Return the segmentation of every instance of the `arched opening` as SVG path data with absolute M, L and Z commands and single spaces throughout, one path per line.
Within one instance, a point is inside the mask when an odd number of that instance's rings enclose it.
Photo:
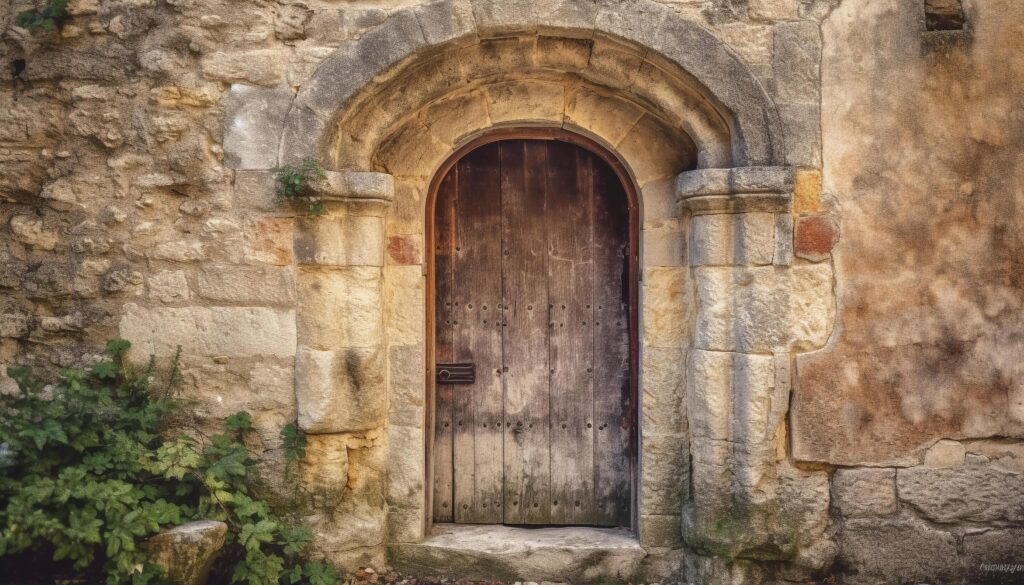
M 638 319 L 639 203 L 636 190 L 622 162 L 595 141 L 560 129 L 531 128 L 498 130 L 472 141 L 456 151 L 433 176 L 426 205 L 428 366 L 427 469 L 433 522 L 532 525 L 635 526 L 638 449 Z

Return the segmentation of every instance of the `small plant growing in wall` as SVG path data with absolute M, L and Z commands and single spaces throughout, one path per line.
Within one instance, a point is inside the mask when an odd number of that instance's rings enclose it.
M 318 161 L 307 157 L 297 166 L 286 164 L 273 168 L 277 182 L 278 194 L 282 199 L 290 201 L 303 201 L 307 207 L 307 212 L 310 217 L 322 216 L 326 211 L 323 200 L 315 195 L 312 188 L 313 183 L 326 179 L 325 171 Z
M 33 32 L 38 30 L 49 31 L 57 30 L 68 17 L 66 9 L 67 0 L 47 0 L 43 5 L 37 8 L 26 10 L 19 13 L 16 18 L 17 25 L 28 30 Z

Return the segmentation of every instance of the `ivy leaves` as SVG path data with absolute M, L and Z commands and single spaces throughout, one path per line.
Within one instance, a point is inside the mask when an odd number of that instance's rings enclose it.
M 153 361 L 141 369 L 126 362 L 127 341 L 108 342 L 105 358 L 85 369 L 66 369 L 52 385 L 35 378 L 30 368 L 8 368 L 8 375 L 18 383 L 19 393 L 0 394 L 0 556 L 43 550 L 51 552 L 55 560 L 67 560 L 84 575 L 102 574 L 109 585 L 124 583 L 145 585 L 161 578 L 160 568 L 152 564 L 138 544 L 161 529 L 194 519 L 209 518 L 226 521 L 230 528 L 222 560 L 232 583 L 336 585 L 338 576 L 327 564 L 306 562 L 302 556 L 313 533 L 279 516 L 251 490 L 258 482 L 256 463 L 245 446 L 255 421 L 243 411 L 224 419 L 225 432 L 208 437 L 197 430 L 169 437 L 163 421 L 176 404 L 168 397 L 174 382 L 181 379 L 174 360 L 164 393 L 153 388 L 155 369 Z M 282 448 L 289 462 L 305 457 L 306 437 L 295 424 L 281 429 Z
M 311 217 L 323 215 L 326 211 L 323 200 L 314 196 L 311 184 L 326 179 L 326 172 L 316 159 L 306 158 L 297 166 L 287 164 L 272 168 L 277 182 L 277 194 L 283 199 L 292 201 L 299 200 L 305 200 L 307 204 L 307 214 Z
M 52 31 L 56 30 L 69 16 L 66 10 L 67 0 L 47 0 L 45 4 L 38 8 L 23 11 L 18 13 L 16 20 L 18 26 L 33 31 L 37 30 Z

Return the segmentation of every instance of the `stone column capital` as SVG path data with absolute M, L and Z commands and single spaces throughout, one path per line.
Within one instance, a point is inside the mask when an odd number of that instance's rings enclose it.
M 682 214 L 698 215 L 712 213 L 730 213 L 754 211 L 782 213 L 791 210 L 794 185 L 794 168 L 785 166 L 747 167 L 698 169 L 678 174 L 676 181 L 676 201 Z

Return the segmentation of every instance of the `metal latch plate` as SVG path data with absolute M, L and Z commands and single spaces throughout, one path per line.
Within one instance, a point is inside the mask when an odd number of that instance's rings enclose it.
M 475 382 L 475 368 L 473 363 L 437 363 L 435 370 L 435 379 L 438 384 L 471 384 Z

